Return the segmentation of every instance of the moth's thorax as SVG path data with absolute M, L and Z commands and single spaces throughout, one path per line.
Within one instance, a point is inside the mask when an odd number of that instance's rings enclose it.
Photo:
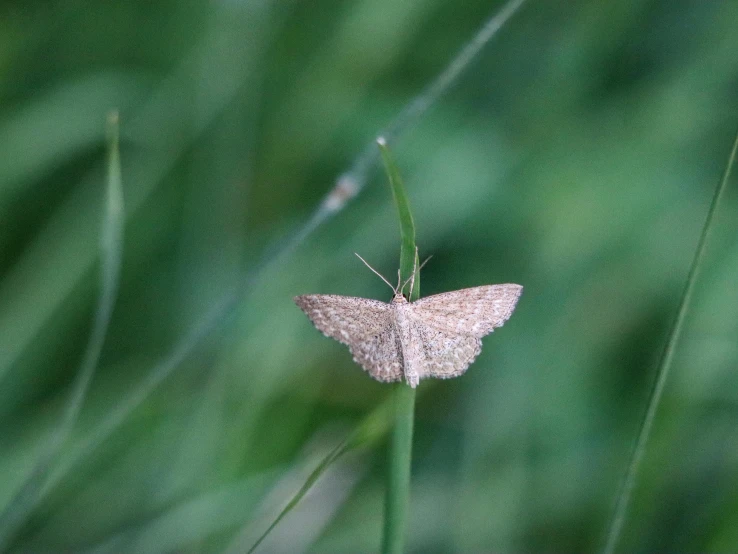
M 394 323 L 399 340 L 403 364 L 403 374 L 406 381 L 413 388 L 417 386 L 421 377 L 423 369 L 422 346 L 416 331 L 414 329 L 408 313 L 412 310 L 411 303 L 401 295 L 395 295 L 391 303 L 394 313 Z

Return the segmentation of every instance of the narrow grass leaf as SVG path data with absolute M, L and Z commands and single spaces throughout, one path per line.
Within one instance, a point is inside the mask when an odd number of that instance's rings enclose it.
M 413 431 L 416 390 L 401 382 L 393 386 L 396 390 L 394 398 L 395 418 L 389 457 L 389 469 L 384 524 L 382 551 L 387 554 L 392 553 L 399 553 L 403 551 L 409 512 Z M 401 242 L 400 265 L 402 282 L 408 279 L 416 272 L 410 300 L 418 300 L 420 285 L 417 250 L 415 242 L 415 227 L 406 193 L 397 167 L 384 139 L 380 137 L 377 141 L 385 166 L 400 222 Z
M 409 101 L 380 134 L 389 142 L 393 141 L 419 121 L 424 114 L 449 90 L 457 83 L 464 72 L 484 48 L 522 7 L 527 0 L 509 0 L 500 8 L 495 7 L 495 12 L 487 19 L 479 30 L 460 49 L 439 74 L 425 86 L 423 90 Z M 354 184 L 353 197 L 360 192 L 366 184 L 369 171 L 377 161 L 377 151 L 374 144 L 368 144 L 355 159 L 349 171 L 339 178 L 334 191 L 338 189 L 342 182 L 348 175 Z
M 348 452 L 361 448 L 369 448 L 377 443 L 387 433 L 392 421 L 392 407 L 395 399 L 391 395 L 387 400 L 372 411 L 355 429 L 346 439 L 339 444 L 322 460 L 300 488 L 262 534 L 246 552 L 252 554 L 282 520 L 294 509 L 320 478 L 330 467 L 334 462 Z M 227 554 L 244 551 L 238 539 L 226 550 Z
M 416 252 L 415 235 L 415 226 L 408 200 L 401 177 L 384 138 L 380 137 L 377 141 L 385 166 L 395 204 L 397 208 L 400 225 L 401 243 L 400 260 L 401 278 L 402 282 L 411 277 L 415 267 Z M 419 288 L 419 280 L 416 274 L 415 286 Z M 419 294 L 415 294 L 410 300 L 416 300 Z
M 268 489 L 269 484 L 277 477 L 275 469 L 268 472 L 260 473 L 178 501 L 145 521 L 136 521 L 118 530 L 98 544 L 84 551 L 87 554 L 111 554 L 123 552 L 134 552 L 138 554 L 191 551 L 193 545 L 202 545 L 215 536 L 240 523 L 246 514 L 251 513 L 255 508 L 257 501 Z
M 676 347 L 682 332 L 683 324 L 690 304 L 698 274 L 704 257 L 705 249 L 710 233 L 714 225 L 715 214 L 729 182 L 738 149 L 738 133 L 737 133 L 722 177 L 715 190 L 689 271 L 676 316 L 671 328 L 665 348 L 662 355 L 655 383 L 649 397 L 647 408 L 641 423 L 637 439 L 632 451 L 627 469 L 618 493 L 615 509 L 609 523 L 603 554 L 613 554 L 620 538 L 641 462 L 649 440 L 655 417 L 671 367 Z
M 98 363 L 109 325 L 118 291 L 123 247 L 124 211 L 119 146 L 119 128 L 118 113 L 110 113 L 108 121 L 108 143 L 107 182 L 104 213 L 101 232 L 100 247 L 101 268 L 100 273 L 100 290 L 90 336 L 77 374 L 58 426 L 53 432 L 45 445 L 30 474 L 0 516 L 0 552 L 6 548 L 16 532 L 37 504 L 46 484 L 51 467 L 56 461 L 76 422 Z

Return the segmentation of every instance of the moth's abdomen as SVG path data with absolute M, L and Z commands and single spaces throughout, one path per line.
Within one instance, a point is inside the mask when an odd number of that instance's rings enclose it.
M 409 304 L 399 304 L 395 306 L 395 322 L 398 334 L 400 338 L 400 343 L 403 360 L 403 371 L 406 382 L 415 389 L 423 375 L 423 370 L 424 362 L 423 349 L 419 333 L 413 322 L 407 315 Z

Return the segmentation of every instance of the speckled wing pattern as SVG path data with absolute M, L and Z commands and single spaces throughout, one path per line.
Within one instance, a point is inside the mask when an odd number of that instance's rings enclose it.
M 400 381 L 403 376 L 403 365 L 399 341 L 393 321 L 393 311 L 390 304 L 371 299 L 333 295 L 305 295 L 294 298 L 297 304 L 323 334 L 349 346 L 353 359 L 375 379 L 384 382 Z
M 426 378 L 431 377 L 445 379 L 461 376 L 481 352 L 481 340 L 473 336 L 461 335 L 455 335 L 420 324 L 417 331 L 421 337 L 425 359 L 422 373 L 419 378 Z
M 475 287 L 426 297 L 410 304 L 407 313 L 416 328 L 422 344 L 425 357 L 425 363 L 420 377 L 450 378 L 462 375 L 481 352 L 481 338 L 503 325 L 512 314 L 522 291 L 522 286 L 514 284 L 504 284 Z
M 474 287 L 425 297 L 411 303 L 411 313 L 414 319 L 434 328 L 453 334 L 469 335 L 481 338 L 504 324 L 513 312 L 523 287 L 515 284 L 502 284 Z
M 410 386 L 415 387 L 421 378 L 450 378 L 462 375 L 481 352 L 481 338 L 503 325 L 512 314 L 522 290 L 519 284 L 503 284 L 470 288 L 431 296 L 409 303 L 399 295 L 389 304 L 369 299 L 331 295 L 305 295 L 296 297 L 295 301 L 322 333 L 348 346 L 355 360 L 375 379 L 385 382 L 399 381 L 404 377 Z

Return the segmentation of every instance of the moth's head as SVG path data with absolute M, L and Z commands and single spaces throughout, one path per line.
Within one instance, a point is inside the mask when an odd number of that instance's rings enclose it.
M 393 297 L 391 301 L 392 304 L 397 304 L 408 303 L 408 301 L 406 297 L 400 292 L 396 292 Z

